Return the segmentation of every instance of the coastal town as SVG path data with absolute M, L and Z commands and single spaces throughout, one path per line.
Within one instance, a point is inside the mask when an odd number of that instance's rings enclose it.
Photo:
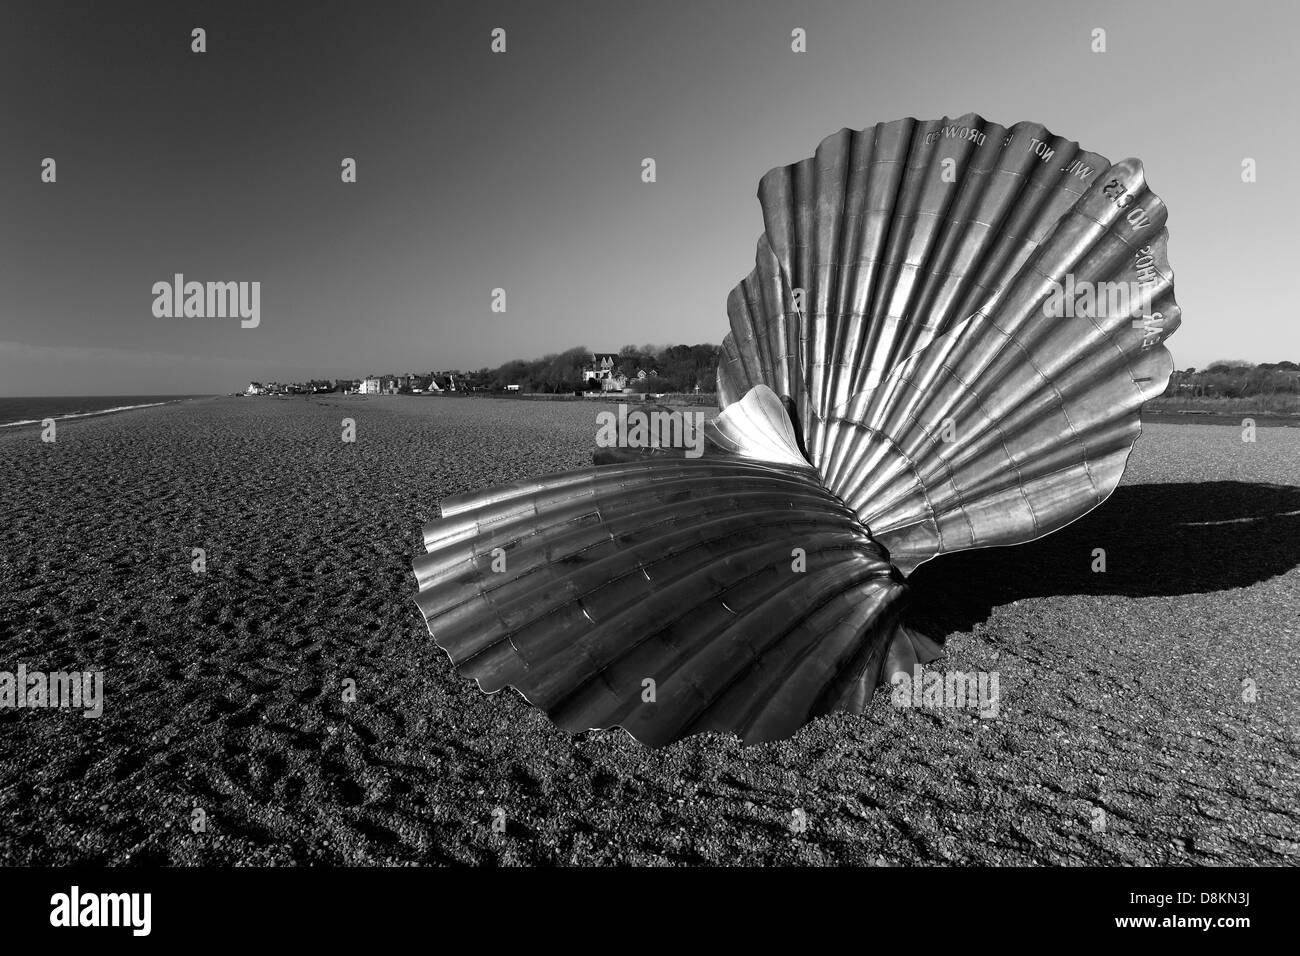
M 287 395 L 333 393 L 368 395 L 518 394 L 529 395 L 671 394 L 706 397 L 713 392 L 719 348 L 713 345 L 677 346 L 662 348 L 625 346 L 618 352 L 593 353 L 579 348 L 531 361 L 515 360 L 493 369 L 373 375 L 352 379 L 316 379 L 294 383 L 251 382 L 240 395 Z M 1164 395 L 1153 401 L 1153 407 L 1176 411 L 1195 404 L 1202 413 L 1241 406 L 1253 411 L 1293 415 L 1300 412 L 1300 363 L 1285 361 L 1255 364 L 1239 361 L 1215 361 L 1205 368 L 1174 369 Z
M 658 359 L 647 346 L 644 350 L 629 346 L 616 353 L 592 353 L 577 349 L 531 362 L 513 361 L 498 368 L 473 371 L 453 370 L 372 375 L 345 379 L 313 379 L 297 382 L 251 382 L 240 394 L 252 396 L 336 393 L 361 395 L 499 393 L 555 394 L 700 392 L 702 388 L 712 389 L 717 346 L 675 346 L 662 350 Z
M 370 375 L 357 379 L 314 379 L 302 382 L 250 382 L 243 395 L 284 395 L 334 393 L 349 394 L 415 394 L 449 392 L 468 392 L 484 390 L 472 377 L 455 370 L 442 372 Z M 507 385 L 507 390 L 518 390 L 518 385 L 511 389 Z

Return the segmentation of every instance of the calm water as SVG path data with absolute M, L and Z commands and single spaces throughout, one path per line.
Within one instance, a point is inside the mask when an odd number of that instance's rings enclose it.
M 126 408 L 160 404 L 205 396 L 66 396 L 44 397 L 0 397 L 0 428 L 22 424 L 39 423 L 47 418 L 58 419 L 103 413 Z

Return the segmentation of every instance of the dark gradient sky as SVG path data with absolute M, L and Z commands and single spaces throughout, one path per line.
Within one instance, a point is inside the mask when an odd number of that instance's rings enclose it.
M 1185 323 L 1169 344 L 1180 368 L 1220 358 L 1300 359 L 1296 314 L 1283 284 L 1293 278 L 1299 192 L 1290 162 L 1300 151 L 1294 104 L 1300 73 L 1298 3 L 843 2 L 321 3 L 59 3 L 44 0 L 0 5 L 0 289 L 0 394 L 191 393 L 240 389 L 249 381 L 492 365 L 578 345 L 609 351 L 627 343 L 720 342 L 728 290 L 750 269 L 761 222 L 754 191 L 765 170 L 809 155 L 827 133 L 908 115 L 925 118 L 975 111 L 998 123 L 1035 120 L 1114 160 L 1136 154 L 1170 209 L 1171 251 Z M 155 319 L 151 286 L 177 271 L 194 280 L 261 280 L 261 327 L 243 330 L 236 319 Z M 339 182 L 342 157 L 358 159 L 359 183 Z M 807 28 L 809 53 L 790 53 L 790 29 Z M 208 29 L 208 53 L 189 52 L 192 27 Z M 508 53 L 489 52 L 492 27 L 508 29 Z M 58 184 L 39 182 L 43 157 L 58 160 Z M 1092 28 L 1108 30 L 1108 53 L 1089 52 Z M 1259 182 L 1240 182 L 1242 157 L 1258 160 Z M 658 183 L 640 182 L 642 157 L 658 160 Z M 491 289 L 507 289 L 507 314 L 489 312 Z

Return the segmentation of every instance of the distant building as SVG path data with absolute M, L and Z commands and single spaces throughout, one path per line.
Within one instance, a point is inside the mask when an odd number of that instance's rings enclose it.
M 249 395 L 264 395 L 267 391 L 266 387 L 261 383 L 251 381 L 245 393 Z
M 582 380 L 584 384 L 593 379 L 599 383 L 602 391 L 622 391 L 626 388 L 627 380 L 618 365 L 618 355 L 614 353 L 593 353 L 590 365 L 581 369 Z
M 363 394 L 379 394 L 381 390 L 381 379 L 378 377 L 368 376 L 362 380 L 358 389 L 358 393 Z
M 614 353 L 594 353 L 591 358 L 591 364 L 582 369 L 583 381 L 591 379 L 602 381 L 615 375 L 618 369 L 618 356 Z
M 511 384 L 503 387 L 505 391 L 519 392 L 521 390 L 521 386 L 517 384 Z

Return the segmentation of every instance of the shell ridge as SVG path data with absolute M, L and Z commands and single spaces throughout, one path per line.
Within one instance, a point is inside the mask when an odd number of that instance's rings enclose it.
M 812 658 L 826 650 L 824 640 L 804 640 L 759 687 L 751 688 L 750 703 L 738 725 L 743 729 L 742 737 L 748 739 L 755 728 L 777 705 L 780 695 L 797 671 Z M 851 660 L 852 642 L 860 636 L 862 628 L 841 629 L 841 625 L 851 620 L 859 607 L 855 601 L 839 613 L 839 617 L 825 624 L 823 633 L 841 634 L 834 657 L 836 664 L 822 691 L 807 701 L 800 724 L 810 719 L 821 694 L 835 680 L 847 657 Z M 823 611 L 847 602 L 847 595 L 873 582 L 875 575 L 870 573 L 826 597 L 821 605 L 809 611 L 803 619 L 791 625 L 778 641 L 768 646 L 764 653 L 769 654 L 780 646 L 800 637 Z M 751 674 L 762 662 L 761 658 L 750 662 L 744 675 L 737 678 L 736 685 L 747 682 Z
M 827 568 L 822 575 L 827 584 L 821 585 L 820 580 L 807 584 L 808 588 L 818 585 L 816 602 L 809 606 L 802 619 L 793 621 L 763 644 L 763 651 L 768 650 L 799 633 L 801 625 L 820 610 L 867 581 L 878 576 L 880 572 L 867 568 L 861 569 L 846 582 L 835 580 L 831 574 L 832 568 Z M 733 671 L 725 685 L 683 723 L 683 733 L 688 734 L 704 729 L 711 711 L 724 701 L 728 695 L 745 684 L 758 664 L 761 656 L 752 656 L 744 661 Z M 764 700 L 761 694 L 753 693 L 747 706 L 742 707 L 742 716 L 734 722 L 734 731 L 742 740 L 750 740 L 754 708 Z M 802 648 L 805 652 L 817 649 L 817 641 L 810 641 Z M 777 673 L 769 681 L 775 683 L 781 675 Z M 843 563 L 857 563 L 851 558 Z M 806 717 L 798 723 L 807 722 Z
M 543 580 L 534 582 L 526 581 L 525 578 L 548 568 L 551 564 L 539 564 L 531 566 L 527 565 L 521 570 L 504 577 L 494 572 L 492 578 L 486 579 L 495 582 L 490 585 L 481 584 L 485 575 L 481 568 L 473 567 L 467 569 L 477 572 L 480 577 L 476 590 L 464 600 L 441 608 L 436 616 L 441 617 L 461 609 L 467 604 L 471 604 L 477 596 L 491 601 L 497 596 L 496 592 L 507 588 L 517 591 L 509 600 L 513 600 L 554 587 L 556 582 Z M 559 539 L 551 538 L 551 548 L 556 544 L 565 544 L 568 538 L 570 543 L 574 536 L 571 529 L 565 525 L 560 528 L 564 532 Z M 698 533 L 700 529 L 709 525 L 707 521 L 702 524 L 694 524 L 682 530 L 682 534 Z M 569 558 L 591 549 L 595 544 L 573 551 L 564 551 L 564 557 Z M 609 556 L 606 560 L 611 560 L 632 553 L 632 546 L 628 545 L 618 554 Z M 752 514 L 753 520 L 758 521 L 768 512 L 756 509 Z M 550 536 L 554 533 L 557 525 L 550 525 L 541 532 Z M 533 583 L 537 586 L 525 591 L 519 587 L 520 580 L 524 580 L 524 586 Z M 844 508 L 843 518 L 853 521 L 851 512 Z M 716 495 L 700 495 L 701 502 L 707 502 Z M 602 518 L 598 527 L 608 530 L 608 523 Z M 644 568 L 644 562 L 638 562 L 638 568 L 631 569 L 628 574 Z M 617 536 L 620 541 L 631 532 L 625 532 Z M 673 507 L 673 502 L 663 506 L 660 511 Z M 788 513 L 783 510 L 779 514 L 788 520 Z M 719 493 L 723 496 L 735 494 L 735 491 Z M 645 531 L 646 527 L 637 527 L 637 534 Z M 592 593 L 588 591 L 578 593 L 579 597 Z M 734 518 L 729 511 L 723 518 Z M 773 495 L 775 491 L 767 491 L 767 495 Z M 813 500 L 811 492 L 806 498 Z M 670 519 L 663 523 L 672 523 Z M 647 527 L 656 527 L 653 523 Z M 565 575 L 567 580 L 572 575 Z M 761 493 L 756 491 L 755 497 Z M 495 601 L 492 606 L 498 606 Z M 439 584 L 446 584 L 440 580 Z
M 862 423 L 852 422 L 851 424 L 867 433 L 876 435 L 887 445 L 895 450 L 898 455 L 902 458 L 916 479 L 917 488 L 923 497 L 924 501 L 932 516 L 937 520 L 938 514 L 933 507 L 930 499 L 928 490 L 921 478 L 919 469 L 914 460 L 898 444 L 892 436 L 876 427 Z M 875 533 L 865 515 L 863 519 L 870 533 Z M 845 489 L 836 492 L 842 496 L 846 496 Z
M 573 700 L 594 682 L 602 678 L 614 666 L 680 621 L 696 613 L 701 606 L 720 600 L 724 607 L 727 594 L 763 575 L 786 558 L 782 555 L 767 563 L 750 566 L 741 576 L 713 583 L 712 591 L 694 605 L 677 608 L 676 614 L 656 619 L 656 626 L 646 627 L 640 637 L 623 643 L 614 653 L 575 682 L 571 681 L 561 696 L 551 701 L 548 710 L 557 712 L 572 704 Z M 751 620 L 756 612 L 754 608 L 747 608 L 745 613 L 719 619 L 721 624 L 702 634 L 697 628 L 690 642 L 677 647 L 678 653 L 667 660 L 668 667 L 657 667 L 654 676 L 657 684 L 663 685 L 696 656 L 708 650 L 712 642 L 736 627 L 741 620 Z M 761 542 L 732 555 L 760 558 L 774 550 L 769 542 Z M 603 630 L 607 632 L 616 625 L 616 617 L 610 617 L 584 636 L 591 642 Z M 634 614 L 638 608 L 633 604 L 624 609 L 619 615 Z M 635 705 L 640 698 L 634 695 L 628 703 Z M 614 720 L 620 715 L 611 715 L 602 721 Z
M 667 668 L 657 667 L 654 674 L 662 692 L 671 688 L 670 681 L 680 675 L 700 699 L 693 712 L 701 713 L 709 709 L 734 681 L 729 681 L 723 688 L 712 692 L 705 691 L 699 678 L 683 672 L 684 668 L 702 655 L 718 652 L 717 641 L 732 635 L 735 640 L 743 640 L 757 632 L 762 636 L 758 638 L 757 650 L 749 648 L 746 656 L 734 664 L 742 673 L 755 656 L 781 636 L 771 634 L 768 628 L 755 626 L 769 618 L 763 611 L 784 598 L 779 594 L 737 612 L 727 604 L 728 596 L 770 571 L 785 560 L 783 556 L 772 563 L 756 568 L 743 577 L 731 580 L 715 589 L 706 602 L 722 608 L 729 613 L 719 619 L 721 623 L 711 632 L 708 640 L 701 640 L 695 634 L 690 645 L 679 648 L 679 653 L 669 659 Z M 847 555 L 836 561 L 839 565 L 853 560 L 854 552 L 862 546 L 860 540 L 857 545 L 842 544 L 833 548 L 818 549 L 809 553 L 821 554 L 842 551 Z M 678 715 L 674 732 L 679 736 L 692 731 L 681 729 L 689 725 L 691 721 Z M 812 587 L 812 583 L 800 576 L 786 585 L 784 589 Z M 743 728 L 732 726 L 730 731 L 744 737 Z M 830 573 L 835 566 L 827 568 L 827 580 L 832 581 Z M 691 613 L 691 608 L 683 610 L 683 617 Z
M 513 626 L 508 625 L 500 612 L 505 609 L 503 604 L 490 604 L 498 613 L 498 618 L 507 629 L 501 636 L 458 661 L 462 669 L 493 648 L 507 641 L 515 651 L 525 670 L 528 666 L 528 658 L 515 642 L 515 638 L 563 610 L 564 604 L 554 603 L 540 607 L 532 617 L 523 619 Z M 596 585 L 582 590 L 573 585 L 572 574 L 562 578 L 561 582 L 570 585 L 569 593 L 562 595 L 568 603 L 580 605 L 605 589 L 633 576 L 646 565 L 637 552 L 639 546 L 633 545 L 607 557 L 601 564 L 609 564 L 633 562 L 633 566 L 625 568 Z M 732 529 L 724 529 L 715 537 L 692 541 L 687 537 L 692 529 L 687 529 L 676 536 L 684 540 L 684 545 L 676 550 L 661 551 L 657 564 L 698 551 L 709 551 L 708 546 L 726 538 Z M 637 611 L 641 602 L 634 595 L 606 617 L 605 622 Z M 684 581 L 692 568 L 682 565 L 678 575 L 660 579 L 659 583 L 666 588 Z M 505 604 L 524 604 L 535 590 L 510 597 Z M 585 636 L 590 637 L 605 624 L 594 621 L 584 607 L 584 613 L 593 627 Z M 741 553 L 762 549 L 768 546 L 761 543 L 744 548 Z M 656 542 L 664 549 L 663 538 Z

